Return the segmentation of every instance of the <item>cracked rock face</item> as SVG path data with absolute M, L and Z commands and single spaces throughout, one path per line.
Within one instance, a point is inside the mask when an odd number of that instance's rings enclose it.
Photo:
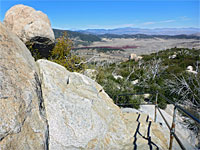
M 0 150 L 40 150 L 48 148 L 48 134 L 47 123 L 44 109 L 43 100 L 41 96 L 41 90 L 40 85 L 36 71 L 36 66 L 34 60 L 29 51 L 21 40 L 15 35 L 7 30 L 5 26 L 0 23 Z
M 40 70 L 39 72 L 41 78 L 43 95 L 46 112 L 49 125 L 49 137 L 50 135 L 49 148 L 51 150 L 76 150 L 85 149 L 98 150 L 115 149 L 120 150 L 133 149 L 133 143 L 132 135 L 128 132 L 127 127 L 123 119 L 123 115 L 120 110 L 118 106 L 116 106 L 106 93 L 103 91 L 101 86 L 91 79 L 81 74 L 67 71 L 65 68 L 55 63 L 45 60 L 38 60 L 37 64 Z
M 33 49 L 38 49 L 40 53 L 43 57 L 47 57 L 49 53 L 50 50 L 54 47 L 55 39 L 53 31 L 49 20 L 47 16 L 47 15 L 40 11 L 36 11 L 36 10 L 28 6 L 23 5 L 19 4 L 21 5 L 16 5 L 9 9 L 6 14 L 5 17 L 4 22 L 5 26 L 13 32 L 25 43 L 33 44 Z
M 153 146 L 153 142 L 162 149 L 167 149 L 167 143 L 161 130 L 156 124 L 146 121 L 147 116 L 138 118 L 138 114 L 132 113 L 123 113 L 113 102 L 104 91 L 101 86 L 91 79 L 81 74 L 67 71 L 64 67 L 52 62 L 42 59 L 35 62 L 29 51 L 21 40 L 14 34 L 7 30 L 5 26 L 0 23 L 0 150 L 81 150 L 85 149 L 90 150 L 131 150 L 135 147 L 143 150 Z M 148 135 L 148 140 L 153 139 L 150 142 L 142 137 Z M 138 129 L 139 124 L 140 128 Z

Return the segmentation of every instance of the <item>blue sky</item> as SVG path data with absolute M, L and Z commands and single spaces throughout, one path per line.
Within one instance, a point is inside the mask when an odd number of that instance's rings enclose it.
M 106 29 L 127 27 L 142 28 L 171 28 L 194 27 L 200 27 L 200 0 L 186 0 L 188 1 L 180 0 L 130 0 L 126 1 L 118 0 L 112 0 L 108 1 L 104 0 L 99 1 L 93 0 L 72 0 L 74 1 L 66 0 L 4 0 L 0 0 L 0 21 L 2 22 L 4 18 L 6 11 L 11 7 L 17 4 L 22 4 L 30 6 L 47 14 L 51 22 L 53 28 L 67 29 L 78 30 L 76 29 L 99 28 L 106 28 Z

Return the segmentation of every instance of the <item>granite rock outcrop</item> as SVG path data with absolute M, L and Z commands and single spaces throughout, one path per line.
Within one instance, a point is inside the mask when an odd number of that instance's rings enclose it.
M 113 149 L 124 150 L 133 148 L 132 141 L 133 139 L 129 133 L 126 125 L 123 119 L 123 115 L 120 110 L 118 106 L 116 106 L 110 98 L 104 91 L 101 86 L 91 79 L 81 74 L 67 71 L 65 68 L 55 63 L 45 60 L 38 60 L 37 64 L 40 70 L 39 69 L 41 79 L 44 102 L 46 109 L 47 117 L 49 124 L 49 137 L 50 135 L 49 147 L 51 150 L 76 149 Z
M 154 123 L 149 119 L 147 115 L 127 112 L 122 112 L 118 106 L 114 104 L 113 100 L 108 96 L 100 85 L 88 77 L 79 73 L 74 72 L 70 72 L 62 66 L 50 61 L 42 59 L 35 62 L 34 59 L 24 43 L 34 41 L 37 46 L 38 40 L 34 39 L 42 36 L 42 40 L 46 38 L 53 43 L 54 37 L 51 32 L 50 23 L 46 15 L 41 12 L 36 11 L 30 7 L 22 5 L 16 5 L 7 12 L 4 22 L 6 26 L 0 23 L 0 149 L 3 150 L 86 150 L 116 150 L 149 149 L 150 147 L 162 149 L 167 149 L 167 141 L 159 124 Z M 43 29 L 43 25 L 47 27 Z
M 14 34 L 7 30 L 5 26 L 0 22 L 0 150 L 33 150 L 48 149 L 48 126 L 46 118 L 45 109 L 43 104 L 43 100 L 41 94 L 41 88 L 38 76 L 35 62 L 29 51 L 21 40 Z
M 53 31 L 51 27 L 51 25 L 47 15 L 40 11 L 37 11 L 31 7 L 20 4 L 12 7 L 7 11 L 4 19 L 4 23 L 6 27 L 14 33 L 27 45 L 32 45 L 33 49 L 38 49 L 39 52 L 42 57 L 48 57 L 49 53 L 53 48 L 55 44 L 55 39 Z

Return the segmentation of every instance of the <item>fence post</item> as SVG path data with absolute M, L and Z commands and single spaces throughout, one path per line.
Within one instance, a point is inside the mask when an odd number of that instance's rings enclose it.
M 155 105 L 155 109 L 154 122 L 156 122 L 157 116 L 157 104 L 158 92 L 156 92 L 156 98 Z
M 172 150 L 173 139 L 174 137 L 175 129 L 176 115 L 176 105 L 175 103 L 173 116 L 172 125 L 170 131 L 170 139 L 169 150 Z

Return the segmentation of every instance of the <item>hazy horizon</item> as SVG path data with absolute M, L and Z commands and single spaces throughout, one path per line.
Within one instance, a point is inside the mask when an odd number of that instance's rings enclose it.
M 78 29 L 72 29 L 58 28 L 53 28 L 52 26 L 53 29 L 64 30 L 78 31 L 81 30 L 107 30 L 122 29 L 129 28 L 136 29 L 149 30 L 164 29 L 196 29 L 200 30 L 200 27 L 179 27 L 175 28 L 171 27 L 172 28 L 166 28 L 168 27 L 164 28 L 160 27 L 159 29 L 159 27 L 155 28 L 144 28 L 140 27 L 142 28 L 138 27 L 126 27 L 112 28 L 92 28 Z

